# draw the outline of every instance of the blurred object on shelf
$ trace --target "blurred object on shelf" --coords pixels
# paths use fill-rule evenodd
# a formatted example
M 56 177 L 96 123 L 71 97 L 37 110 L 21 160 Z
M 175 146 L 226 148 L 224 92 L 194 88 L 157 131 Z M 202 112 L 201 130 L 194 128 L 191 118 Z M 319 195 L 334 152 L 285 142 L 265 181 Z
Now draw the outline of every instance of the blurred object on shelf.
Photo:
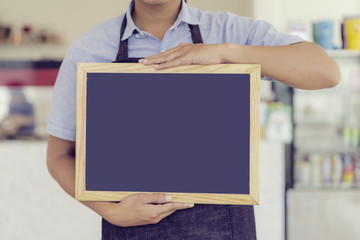
M 33 37 L 32 34 L 33 36 L 32 26 L 27 24 L 25 24 L 22 28 L 23 43 L 26 44 L 31 43 L 33 41 Z
M 52 90 L 61 62 L 57 61 L 0 61 L 0 139 L 22 139 L 31 140 L 45 138 L 47 137 L 46 129 L 46 125 L 50 109 Z
M 6 25 L 2 25 L 0 22 L 0 44 L 3 43 L 8 43 L 10 41 L 11 35 L 11 27 Z
M 343 45 L 342 45 L 344 49 L 347 49 L 360 50 L 360 16 L 353 16 L 351 17 L 345 17 L 341 25 Z
M 334 154 L 332 157 L 332 183 L 335 188 L 337 188 L 341 186 L 343 169 L 343 158 L 341 154 Z M 360 175 L 359 176 L 360 178 Z
M 342 77 L 340 84 L 336 88 L 307 91 L 295 89 L 294 94 L 294 122 L 295 126 L 294 133 L 294 139 L 295 149 L 302 152 L 338 153 L 345 152 L 349 152 L 353 153 L 360 149 L 360 52 L 347 50 L 328 51 L 328 53 L 339 63 L 341 69 Z
M 267 140 L 280 143 L 289 143 L 293 140 L 292 132 L 293 128 L 292 125 L 292 110 L 290 101 L 292 97 L 288 95 L 293 89 L 279 82 L 269 81 L 261 81 L 261 93 L 260 116 L 260 133 L 261 139 Z
M 275 102 L 261 101 L 260 106 L 260 135 L 261 139 L 277 142 L 284 143 L 288 143 L 292 141 L 292 132 L 291 107 L 281 102 Z
M 47 30 L 43 29 L 41 29 L 38 33 L 36 40 L 37 42 L 42 43 L 47 43 L 49 39 L 49 34 Z
M 310 164 L 311 168 L 311 180 L 310 182 L 312 187 L 316 188 L 320 188 L 322 185 L 322 164 L 323 156 L 322 156 L 319 154 L 311 154 L 309 157 Z
M 62 44 L 61 35 L 55 30 L 51 28 L 36 27 L 32 25 L 27 23 L 22 25 L 23 26 L 15 27 L 4 24 L 0 22 L 0 44 L 13 45 L 13 46 L 41 44 L 47 44 L 58 45 Z
M 326 154 L 323 156 L 322 163 L 322 183 L 324 187 L 330 187 L 332 183 L 332 160 L 330 154 Z
M 288 22 L 288 33 L 292 35 L 297 35 L 304 39 L 304 40 L 308 41 L 310 40 L 309 37 L 308 30 L 307 30 L 305 22 L 302 20 L 292 20 Z
M 34 113 L 33 104 L 30 103 L 24 93 L 21 85 L 17 86 L 16 82 L 13 83 L 14 86 L 8 88 L 10 97 L 8 108 L 8 112 L 6 116 L 0 121 L 0 138 L 14 139 L 18 136 L 29 136 L 34 135 Z
M 278 102 L 274 102 L 272 103 L 268 103 L 267 107 L 266 120 L 266 129 L 265 131 L 266 139 L 273 141 L 285 143 L 290 143 L 292 140 L 292 118 L 291 120 L 292 112 L 291 108 L 289 105 Z
M 311 185 L 311 165 L 309 159 L 309 155 L 305 154 L 300 156 L 301 158 L 301 160 L 299 160 L 295 161 L 294 179 L 295 183 L 295 187 L 307 187 Z
M 16 30 L 16 31 L 13 32 L 12 41 L 12 43 L 14 46 L 18 46 L 22 44 L 23 43 L 22 40 L 22 35 L 21 31 Z
M 323 21 L 318 21 L 313 23 L 313 34 L 314 42 L 321 46 L 322 48 L 327 49 L 333 49 L 337 48 L 333 45 L 334 22 L 331 20 L 321 20 Z
M 355 179 L 355 185 L 356 187 L 360 187 L 360 155 L 354 155 L 354 161 L 355 167 L 354 171 Z
M 304 115 L 304 117 L 309 118 L 317 117 L 316 116 L 317 112 L 316 111 L 310 104 L 307 104 L 304 109 L 303 111 Z
M 360 139 L 359 130 L 360 130 L 358 126 L 352 126 L 346 125 L 348 126 L 344 126 L 343 133 L 343 143 L 345 147 L 358 147 L 359 145 L 359 137 Z
M 261 91 L 260 92 L 261 100 L 264 101 L 269 102 L 274 101 L 275 95 L 275 94 L 272 88 L 272 81 L 265 80 L 261 80 L 263 81 L 260 81 L 260 87 Z
M 358 153 L 336 153 L 332 154 L 328 153 L 298 153 L 295 159 L 295 173 L 294 171 L 295 188 L 307 188 L 314 189 L 327 188 L 342 189 L 360 187 L 360 162 Z
M 56 45 L 62 44 L 62 39 L 59 33 L 54 30 L 51 30 L 49 33 L 49 42 L 52 44 L 58 44 Z
M 52 87 L 38 86 L 25 86 L 21 88 L 21 92 L 17 87 L 12 87 L 0 86 L 0 139 L 29 140 L 40 139 L 44 139 L 47 137 L 46 128 L 46 124 L 50 110 L 52 91 Z M 18 106 L 14 106 L 13 101 L 19 101 Z M 18 95 L 15 100 L 13 95 Z
M 348 188 L 353 186 L 354 182 L 354 165 L 353 156 L 348 154 L 346 154 L 344 155 L 343 166 L 343 186 Z
M 50 27 L 42 28 L 29 24 L 25 24 L 16 27 L 0 22 L 0 61 L 29 61 L 50 60 L 61 61 L 64 57 L 68 48 L 64 44 L 60 34 L 54 29 Z
M 293 163 L 294 169 L 294 173 L 293 178 L 294 182 L 293 187 L 298 188 L 323 189 L 345 189 L 349 188 L 360 187 L 360 165 L 359 161 L 360 147 L 360 52 L 347 50 L 327 51 L 339 64 L 341 69 L 342 77 L 341 83 L 336 88 L 311 91 L 305 91 L 296 89 L 294 92 L 294 145 L 295 151 Z

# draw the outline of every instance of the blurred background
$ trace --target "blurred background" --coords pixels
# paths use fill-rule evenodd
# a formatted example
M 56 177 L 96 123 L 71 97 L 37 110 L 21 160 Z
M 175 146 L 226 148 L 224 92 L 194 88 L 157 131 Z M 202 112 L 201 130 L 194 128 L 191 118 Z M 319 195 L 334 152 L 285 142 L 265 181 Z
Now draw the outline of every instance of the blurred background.
M 273 24 L 281 32 L 299 35 L 322 46 L 341 65 L 342 81 L 337 87 L 328 90 L 306 91 L 296 90 L 276 82 L 262 81 L 260 178 L 260 206 L 255 206 L 258 240 L 337 239 L 360 239 L 360 229 L 358 225 L 360 218 L 360 28 L 360 1 L 356 0 L 224 0 L 220 1 L 188 0 L 188 4 L 205 10 L 234 12 L 239 15 L 265 20 Z M 47 135 L 45 129 L 51 103 L 52 89 L 59 67 L 69 45 L 82 34 L 104 21 L 127 10 L 129 1 L 110 0 L 106 1 L 76 0 L 51 1 L 39 0 L 26 1 L 14 0 L 0 0 L 0 239 L 8 240 L 19 239 L 101 239 L 101 218 L 65 194 L 49 174 L 46 168 L 46 147 Z

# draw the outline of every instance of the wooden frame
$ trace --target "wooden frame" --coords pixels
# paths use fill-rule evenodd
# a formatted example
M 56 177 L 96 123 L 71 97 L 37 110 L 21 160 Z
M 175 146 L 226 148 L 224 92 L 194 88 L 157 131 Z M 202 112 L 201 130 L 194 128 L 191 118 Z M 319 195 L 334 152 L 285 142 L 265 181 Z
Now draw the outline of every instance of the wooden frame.
M 205 65 L 187 65 L 158 71 L 152 66 L 145 66 L 141 64 L 125 63 L 78 63 L 77 68 L 77 100 L 76 123 L 76 189 L 75 196 L 77 200 L 84 201 L 119 201 L 126 196 L 138 192 L 86 191 L 85 181 L 86 155 L 86 110 L 87 88 L 87 73 L 198 73 L 243 74 L 250 74 L 250 158 L 250 165 L 249 194 L 218 194 L 196 193 L 169 193 L 173 196 L 173 201 L 191 203 L 216 204 L 234 204 L 255 205 L 259 204 L 259 166 L 260 118 L 259 114 L 260 102 L 260 65 L 254 64 L 227 64 Z

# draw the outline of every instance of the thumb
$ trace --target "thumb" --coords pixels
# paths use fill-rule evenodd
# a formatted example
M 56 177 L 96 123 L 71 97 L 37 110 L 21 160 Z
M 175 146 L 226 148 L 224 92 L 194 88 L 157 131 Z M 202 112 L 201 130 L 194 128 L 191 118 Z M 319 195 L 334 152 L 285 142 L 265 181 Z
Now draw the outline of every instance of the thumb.
M 144 199 L 146 203 L 166 203 L 171 201 L 172 200 L 172 196 L 168 194 L 156 193 L 152 193 L 150 194 L 146 194 L 143 199 Z

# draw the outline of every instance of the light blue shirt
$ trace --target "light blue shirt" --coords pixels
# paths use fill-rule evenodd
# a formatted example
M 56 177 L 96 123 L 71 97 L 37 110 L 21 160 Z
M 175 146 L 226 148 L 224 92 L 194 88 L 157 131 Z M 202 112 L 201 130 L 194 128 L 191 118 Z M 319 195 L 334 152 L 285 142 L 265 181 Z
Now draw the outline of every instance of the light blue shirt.
M 74 42 L 70 47 L 62 63 L 54 88 L 52 105 L 47 127 L 47 131 L 49 134 L 59 138 L 71 141 L 75 141 L 76 131 L 76 64 L 79 62 L 110 62 L 115 61 L 119 46 L 120 30 L 122 21 L 125 14 L 127 15 L 128 22 L 122 39 L 128 38 L 129 57 L 141 58 L 151 56 L 175 47 L 182 43 L 192 43 L 191 33 L 188 24 L 199 25 L 204 44 L 209 44 L 226 43 L 230 42 L 242 45 L 273 46 L 280 45 L 286 45 L 303 41 L 299 36 L 288 35 L 277 32 L 273 26 L 264 21 L 256 21 L 252 19 L 239 16 L 229 13 L 215 13 L 205 12 L 187 5 L 183 0 L 182 4 L 182 8 L 176 21 L 172 27 L 167 31 L 162 41 L 154 37 L 150 34 L 137 28 L 131 17 L 131 12 L 134 3 L 132 1 L 127 12 L 105 22 L 86 33 Z

